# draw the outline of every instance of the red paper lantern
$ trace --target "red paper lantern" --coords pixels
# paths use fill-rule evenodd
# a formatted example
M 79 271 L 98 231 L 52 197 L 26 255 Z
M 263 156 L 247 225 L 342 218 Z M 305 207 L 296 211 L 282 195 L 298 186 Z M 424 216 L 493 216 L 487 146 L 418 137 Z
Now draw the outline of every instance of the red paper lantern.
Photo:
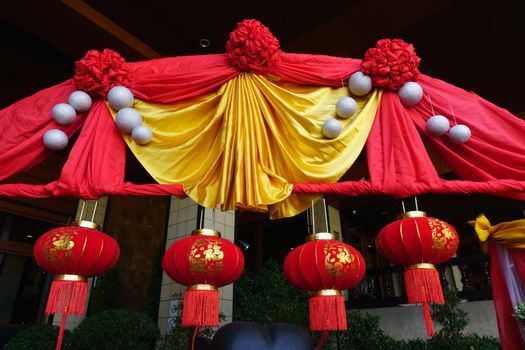
M 167 275 L 178 283 L 188 286 L 184 296 L 184 304 L 182 318 L 182 326 L 188 326 L 207 327 L 218 326 L 219 302 L 219 294 L 217 288 L 231 283 L 238 279 L 242 273 L 244 264 L 244 258 L 239 248 L 228 240 L 221 238 L 219 232 L 211 229 L 201 229 L 193 231 L 191 235 L 174 242 L 163 257 L 162 266 Z
M 401 219 L 389 224 L 382 229 L 376 239 L 376 245 L 378 252 L 390 262 L 394 264 L 405 266 L 404 278 L 408 301 L 410 303 L 422 303 L 428 335 L 432 337 L 434 333 L 428 303 L 444 303 L 441 285 L 438 272 L 434 265 L 442 263 L 448 260 L 456 253 L 458 245 L 458 235 L 452 226 L 441 220 L 426 216 L 426 213 L 419 211 L 410 211 L 401 215 Z
M 67 227 L 61 227 L 50 230 L 39 238 L 34 247 L 34 256 L 39 266 L 55 275 L 55 279 L 52 283 L 45 312 L 47 314 L 62 313 L 62 320 L 57 349 L 60 349 L 64 326 L 67 316 L 71 314 L 82 315 L 84 311 L 88 289 L 87 278 L 92 276 L 101 275 L 113 267 L 118 260 L 120 252 L 118 244 L 114 239 L 98 230 L 99 226 L 93 222 L 85 221 L 78 221 Z
M 308 236 L 306 243 L 294 249 L 286 256 L 284 264 L 284 274 L 288 281 L 296 288 L 312 292 L 309 302 L 310 316 L 310 328 L 314 331 L 347 330 L 345 304 L 340 291 L 354 287 L 365 275 L 365 264 L 362 255 L 351 246 L 339 241 L 335 240 L 333 235 L 329 233 L 319 233 Z

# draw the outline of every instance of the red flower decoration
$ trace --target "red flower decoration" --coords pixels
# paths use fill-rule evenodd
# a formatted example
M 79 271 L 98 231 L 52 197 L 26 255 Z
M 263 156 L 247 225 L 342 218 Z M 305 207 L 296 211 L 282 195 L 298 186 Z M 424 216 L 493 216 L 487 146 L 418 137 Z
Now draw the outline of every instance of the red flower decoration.
M 226 46 L 226 51 L 228 58 L 229 64 L 242 71 L 251 71 L 257 73 L 268 73 L 275 65 L 280 55 L 280 46 L 278 41 L 273 35 L 268 28 L 256 20 L 245 20 L 237 25 L 237 29 L 230 33 L 230 38 Z
M 372 48 L 367 51 L 361 65 L 361 70 L 366 74 L 371 76 L 373 85 L 379 87 L 394 91 L 398 91 L 402 85 L 409 81 L 416 81 L 420 74 L 418 68 L 420 59 L 416 54 L 413 45 L 406 43 L 400 39 L 383 39 L 378 41 L 375 48 Z
M 108 49 L 104 49 L 103 52 L 92 50 L 88 51 L 83 58 L 75 63 L 76 67 L 75 75 L 73 79 L 75 85 L 78 89 L 102 98 L 106 98 L 107 92 L 114 86 L 120 85 L 129 87 L 133 81 L 133 76 L 131 68 L 127 65 L 125 60 L 115 51 Z

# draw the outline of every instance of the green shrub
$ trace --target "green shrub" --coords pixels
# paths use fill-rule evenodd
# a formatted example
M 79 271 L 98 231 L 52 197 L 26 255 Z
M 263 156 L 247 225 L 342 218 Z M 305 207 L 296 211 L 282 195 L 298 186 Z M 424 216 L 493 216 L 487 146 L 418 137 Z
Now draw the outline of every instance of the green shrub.
M 467 312 L 459 308 L 460 300 L 455 290 L 445 289 L 443 291 L 445 302 L 444 304 L 432 304 L 431 309 L 432 318 L 435 323 L 439 324 L 442 328 L 435 334 L 446 337 L 456 337 L 460 335 L 468 324 L 469 322 L 469 318 Z
M 105 310 L 116 309 L 120 307 L 121 293 L 121 286 L 119 269 L 117 264 L 117 266 L 103 275 L 98 277 L 96 287 L 92 289 L 89 302 L 88 315 L 93 315 Z
M 56 344 L 58 337 L 58 332 L 59 328 L 51 325 L 44 324 L 27 328 L 17 333 L 16 336 L 12 338 L 6 346 L 4 350 L 53 350 L 56 348 Z M 70 332 L 66 329 L 63 339 L 63 348 L 66 349 L 70 338 Z
M 79 350 L 101 350 L 132 349 L 136 350 L 149 349 L 153 349 L 155 342 L 159 337 L 159 330 L 156 325 L 146 314 L 116 309 L 114 310 L 103 311 L 83 320 L 79 326 L 73 331 L 71 341 L 72 349 Z
M 165 250 L 164 244 L 162 244 L 157 250 L 151 262 L 151 275 L 150 279 L 146 293 L 145 302 L 145 313 L 150 316 L 152 320 L 156 321 L 158 317 L 159 306 L 163 272 L 162 267 L 162 261 Z
M 340 332 L 339 339 L 340 348 L 343 349 L 381 350 L 394 349 L 395 341 L 394 339 L 384 333 L 379 326 L 379 317 L 360 312 L 359 310 L 352 310 L 347 314 L 348 330 L 344 332 Z
M 236 307 L 234 310 L 234 319 L 241 321 L 252 321 L 264 325 L 275 323 L 287 323 L 297 325 L 304 327 L 308 327 L 309 321 L 307 294 L 296 289 L 287 282 L 282 271 L 282 266 L 272 260 L 268 260 L 264 265 L 262 271 L 256 275 L 249 271 L 245 271 L 241 278 L 235 283 L 236 295 Z

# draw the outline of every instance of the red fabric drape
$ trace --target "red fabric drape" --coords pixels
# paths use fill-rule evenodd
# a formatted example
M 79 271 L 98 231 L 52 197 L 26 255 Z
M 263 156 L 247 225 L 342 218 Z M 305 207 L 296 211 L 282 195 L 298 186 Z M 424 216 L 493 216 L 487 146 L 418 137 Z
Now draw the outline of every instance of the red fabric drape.
M 445 137 L 437 138 L 426 135 L 425 122 L 433 114 L 427 98 L 411 109 L 403 107 L 395 93 L 385 91 L 367 145 L 370 180 L 332 184 L 296 184 L 293 193 L 338 193 L 352 196 L 364 194 L 389 194 L 402 197 L 429 192 L 440 193 L 468 193 L 479 192 L 525 198 L 525 144 L 522 140 L 525 133 L 525 122 L 473 94 L 439 80 L 423 75 L 419 81 L 426 93 L 431 95 L 435 112 L 449 116 L 450 104 L 454 109 L 458 123 L 466 124 L 471 128 L 473 136 L 466 144 L 454 145 Z M 68 94 L 75 89 L 71 80 L 45 90 L 0 111 L 0 164 L 0 181 L 31 167 L 41 161 L 48 153 L 42 142 L 42 133 L 51 128 L 60 128 L 70 136 L 86 123 L 58 180 L 46 185 L 0 184 L 0 195 L 37 197 L 74 195 L 84 198 L 96 198 L 106 194 L 162 195 L 167 194 L 184 195 L 179 185 L 136 185 L 123 182 L 125 156 L 122 138 L 103 103 L 97 101 L 87 116 L 81 116 L 69 127 L 58 126 L 51 118 L 51 109 L 57 103 L 66 102 Z M 166 58 L 128 64 L 134 72 L 134 83 L 130 87 L 136 96 L 149 102 L 168 103 L 189 99 L 215 89 L 237 75 L 238 71 L 227 64 L 225 54 Z M 332 86 L 346 85 L 349 76 L 360 69 L 361 60 L 318 55 L 282 53 L 271 75 L 293 83 Z M 445 181 L 439 178 L 420 139 L 420 134 L 453 171 L 466 181 Z
M 517 324 L 518 321 L 511 315 L 514 311 L 514 307 L 511 303 L 504 276 L 502 272 L 497 250 L 495 246 L 497 243 L 491 242 L 490 257 L 491 279 L 494 304 L 496 312 L 500 342 L 503 350 L 522 350 L 524 345 Z M 525 280 L 525 253 L 516 251 L 512 251 L 511 254 L 522 279 Z
M 75 90 L 71 79 L 55 86 L 40 91 L 0 111 L 0 181 L 28 169 L 42 161 L 51 152 L 45 148 L 42 140 L 44 133 L 50 129 L 58 128 L 66 133 L 70 138 L 82 125 L 86 117 L 79 115 L 73 123 L 67 126 L 61 126 L 53 120 L 51 110 L 56 104 L 67 101 L 69 94 Z

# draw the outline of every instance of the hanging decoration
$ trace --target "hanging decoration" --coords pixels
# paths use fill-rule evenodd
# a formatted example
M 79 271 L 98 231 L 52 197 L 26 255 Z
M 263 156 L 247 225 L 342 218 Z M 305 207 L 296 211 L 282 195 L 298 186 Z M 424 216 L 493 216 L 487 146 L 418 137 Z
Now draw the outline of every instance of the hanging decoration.
M 244 264 L 244 258 L 240 249 L 235 245 L 227 240 L 220 237 L 220 232 L 209 229 L 197 229 L 189 236 L 176 241 L 169 248 L 163 257 L 162 266 L 167 275 L 177 283 L 187 286 L 187 290 L 184 294 L 184 301 L 182 317 L 182 325 L 186 327 L 218 327 L 219 305 L 219 293 L 217 288 L 224 286 L 233 282 L 241 276 Z
M 117 242 L 109 236 L 99 231 L 100 226 L 90 221 L 81 220 L 73 222 L 71 226 L 55 228 L 41 236 L 37 241 L 34 247 L 34 257 L 40 267 L 55 275 L 50 291 L 45 311 L 47 315 L 60 313 L 62 317 L 56 350 L 60 349 L 65 325 L 68 315 L 84 315 L 88 289 L 87 278 L 103 274 L 109 270 L 117 263 L 120 252 Z
M 525 199 L 525 170 L 523 166 L 525 122 L 475 95 L 419 72 L 419 59 L 412 45 L 397 39 L 382 39 L 360 60 L 356 59 L 281 52 L 277 39 L 258 21 L 248 20 L 240 23 L 231 36 L 224 54 L 166 58 L 130 63 L 112 50 L 90 51 L 77 64 L 74 78 L 39 92 L 0 111 L 2 138 L 0 145 L 0 182 L 39 164 L 53 150 L 65 149 L 70 137 L 80 131 L 58 179 L 47 184 L 0 183 L 0 196 L 48 197 L 53 196 L 75 196 L 87 199 L 97 199 L 104 195 L 186 195 L 204 206 L 269 212 L 272 218 L 296 215 L 307 207 L 314 194 L 335 193 L 344 195 L 385 194 L 404 197 L 425 193 L 486 193 Z M 447 137 L 433 137 L 425 128 L 434 107 L 418 100 L 422 91 L 433 96 L 436 109 L 441 116 L 451 104 L 459 112 Z M 334 107 L 339 99 L 352 93 L 359 108 L 350 119 L 336 119 L 343 126 L 338 136 L 330 138 L 323 135 L 323 123 L 336 117 Z M 124 181 L 126 144 L 158 184 L 135 184 Z M 369 180 L 337 182 L 354 162 L 366 143 Z M 124 108 L 134 108 L 144 120 L 127 134 L 120 133 L 113 119 Z M 67 102 L 77 112 L 86 114 L 66 125 L 59 125 L 52 117 L 53 106 Z M 421 138 L 433 150 L 461 180 L 445 180 L 438 176 Z M 105 99 L 113 100 L 107 93 L 114 87 L 126 88 L 133 101 L 109 108 Z M 340 89 L 343 81 L 348 81 L 348 89 Z
M 423 211 L 411 211 L 401 214 L 400 219 L 387 225 L 381 230 L 376 239 L 376 247 L 379 253 L 390 262 L 397 265 L 405 266 L 404 277 L 408 303 L 422 303 L 423 311 L 428 335 L 433 337 L 434 333 L 429 307 L 429 303 L 444 303 L 444 299 L 438 271 L 434 266 L 448 260 L 456 253 L 458 246 L 458 236 L 454 228 L 445 222 L 436 218 L 428 217 Z
M 318 233 L 307 236 L 307 242 L 291 251 L 286 257 L 284 263 L 284 273 L 287 280 L 295 287 L 312 293 L 309 299 L 310 319 L 310 330 L 315 331 L 347 330 L 346 311 L 344 301 L 341 291 L 352 288 L 364 277 L 365 269 L 364 259 L 358 251 L 349 245 L 336 240 L 331 233 Z
M 412 44 L 409 44 L 400 39 L 383 39 L 378 41 L 375 47 L 368 49 L 361 64 L 361 71 L 371 77 L 373 86 L 383 88 L 392 91 L 399 91 L 406 83 L 410 82 L 417 81 L 420 75 L 419 68 L 420 58 L 418 57 Z

